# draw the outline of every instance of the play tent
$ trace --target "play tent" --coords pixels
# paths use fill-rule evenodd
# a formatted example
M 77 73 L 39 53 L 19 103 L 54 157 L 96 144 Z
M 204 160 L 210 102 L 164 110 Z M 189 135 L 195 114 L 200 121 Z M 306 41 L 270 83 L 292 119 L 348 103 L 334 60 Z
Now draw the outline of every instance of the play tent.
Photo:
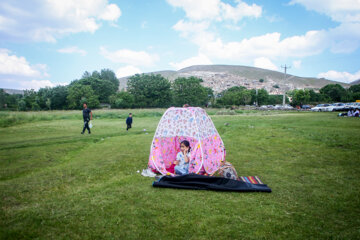
M 163 115 L 157 127 L 151 146 L 148 167 L 152 170 L 160 173 L 164 175 L 169 174 L 169 170 L 176 159 L 176 155 L 180 150 L 180 142 L 187 139 L 190 143 L 191 151 L 191 156 L 189 166 L 189 173 L 205 174 L 206 173 L 210 175 L 216 172 L 219 168 L 222 162 L 225 161 L 225 150 L 223 142 L 212 121 L 204 109 L 196 107 L 179 108 L 171 107 Z

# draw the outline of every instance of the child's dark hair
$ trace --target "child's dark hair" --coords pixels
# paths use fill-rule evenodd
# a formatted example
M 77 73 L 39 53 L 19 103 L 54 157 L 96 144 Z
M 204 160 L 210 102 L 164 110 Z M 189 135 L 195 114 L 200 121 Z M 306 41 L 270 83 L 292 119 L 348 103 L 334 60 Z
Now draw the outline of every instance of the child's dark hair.
M 132 113 L 129 113 L 129 115 L 132 115 Z
M 185 140 L 183 140 L 180 144 L 180 145 L 183 144 L 187 147 L 189 147 L 189 151 L 190 153 L 191 149 L 189 141 Z

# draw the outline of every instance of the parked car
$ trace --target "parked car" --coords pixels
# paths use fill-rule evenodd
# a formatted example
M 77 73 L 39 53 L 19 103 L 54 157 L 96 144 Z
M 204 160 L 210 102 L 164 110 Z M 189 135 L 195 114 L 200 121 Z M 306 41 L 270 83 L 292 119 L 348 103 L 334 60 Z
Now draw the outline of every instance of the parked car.
M 311 111 L 319 112 L 324 111 L 326 111 L 326 107 L 327 107 L 331 104 L 318 104 L 318 105 L 312 108 L 311 107 Z
M 358 102 L 353 102 L 355 103 L 351 103 L 350 108 L 354 108 L 355 110 L 355 108 L 360 109 L 360 103 Z
M 354 103 L 345 103 L 344 106 L 345 104 L 344 109 L 345 110 L 350 110 L 352 108 L 352 104 Z
M 301 109 L 307 110 L 311 109 L 311 106 L 309 105 L 302 105 L 302 108 Z
M 293 107 L 288 104 L 282 105 L 283 104 L 278 104 L 274 106 L 274 109 L 279 110 L 290 110 L 295 109 Z
M 293 110 L 295 108 L 291 106 L 292 105 L 286 104 L 283 106 L 283 109 L 289 110 Z
M 336 103 L 332 104 L 328 106 L 326 108 L 325 107 L 326 111 L 344 111 L 345 109 L 345 104 L 341 103 Z

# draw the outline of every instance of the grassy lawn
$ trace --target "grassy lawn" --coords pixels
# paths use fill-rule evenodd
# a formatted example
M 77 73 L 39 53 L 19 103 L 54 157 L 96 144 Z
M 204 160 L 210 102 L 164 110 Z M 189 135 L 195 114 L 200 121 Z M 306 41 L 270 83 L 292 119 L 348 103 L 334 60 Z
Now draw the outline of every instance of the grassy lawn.
M 208 111 L 225 143 L 228 160 L 236 167 L 238 174 L 243 176 L 256 175 L 273 189 L 273 193 L 236 193 L 152 188 L 153 179 L 142 177 L 137 171 L 146 168 L 153 135 L 164 109 L 150 110 L 134 110 L 134 123 L 132 131 L 126 132 L 124 120 L 128 110 L 94 111 L 94 133 L 81 135 L 82 122 L 80 112 L 0 113 L 0 239 L 219 239 L 357 239 L 360 235 L 360 119 L 339 118 L 333 113 L 318 113 L 238 112 L 234 115 L 217 115 L 215 110 Z

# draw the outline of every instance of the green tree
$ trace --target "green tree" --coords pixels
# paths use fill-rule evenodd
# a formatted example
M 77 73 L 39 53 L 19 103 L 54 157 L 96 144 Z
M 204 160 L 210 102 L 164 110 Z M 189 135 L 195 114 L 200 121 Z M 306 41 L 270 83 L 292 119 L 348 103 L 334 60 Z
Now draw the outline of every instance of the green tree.
M 220 94 L 221 96 L 217 101 L 217 103 L 224 106 L 235 105 L 246 105 L 251 104 L 256 101 L 256 94 L 255 90 L 249 90 L 242 86 L 235 86 L 224 91 Z
M 310 103 L 311 96 L 309 90 L 305 90 L 299 89 L 301 90 L 294 90 L 293 92 L 293 96 L 292 105 L 295 106 L 300 106 L 301 104 L 305 104 Z
M 349 101 L 353 102 L 357 100 L 360 100 L 360 84 L 356 84 L 358 85 L 353 85 L 348 89 L 349 97 Z
M 51 104 L 51 109 L 57 109 L 59 110 L 68 108 L 67 104 L 68 88 L 67 86 L 57 86 L 53 88 L 52 89 L 52 93 L 50 98 Z
M 82 107 L 82 103 L 86 102 L 89 107 L 90 108 L 94 108 L 98 107 L 100 102 L 99 103 L 98 97 L 94 92 L 90 86 L 86 85 L 77 84 L 73 84 L 73 85 L 69 87 L 67 99 L 69 104 L 69 108 L 74 109 L 81 109 Z
M 119 86 L 119 81 L 115 74 L 112 70 L 108 69 L 102 69 L 100 74 L 100 78 L 104 80 L 107 80 L 113 83 L 114 86 L 116 91 L 118 90 Z
M 46 104 L 47 109 L 51 110 L 51 100 L 52 99 L 48 98 L 47 97 Z
M 117 87 L 114 84 L 114 83 L 109 80 L 99 78 L 91 76 L 92 77 L 82 78 L 83 79 L 73 81 L 70 85 L 78 84 L 90 86 L 94 92 L 99 98 L 100 103 L 101 102 L 108 103 L 109 101 L 109 96 L 113 94 L 117 91 Z M 98 74 L 94 74 L 92 75 L 96 75 Z
M 7 104 L 7 96 L 8 94 L 2 89 L 0 89 L 0 109 L 2 109 L 6 108 Z
M 354 85 L 350 86 L 349 91 L 355 93 L 356 93 L 360 92 L 360 84 L 356 84 L 358 85 Z
M 32 89 L 30 90 L 25 90 L 24 92 L 24 96 L 23 98 L 25 102 L 26 110 L 36 110 L 40 109 L 40 107 L 38 103 L 37 103 L 39 100 L 37 96 L 37 93 Z
M 18 105 L 18 110 L 22 111 L 26 111 L 27 109 L 26 105 L 26 101 L 22 98 L 23 99 L 19 100 Z
M 173 90 L 174 98 L 173 97 L 175 106 L 181 106 L 185 104 L 189 104 L 192 106 L 203 106 L 207 105 L 209 98 L 208 94 L 209 90 L 201 85 L 202 79 L 194 77 L 184 78 L 186 77 L 182 77 L 175 79 L 172 86 Z
M 267 104 L 270 105 L 282 104 L 283 102 L 283 95 L 269 95 L 268 102 Z M 289 103 L 289 99 L 286 95 L 285 99 L 285 103 Z
M 101 74 L 97 71 L 93 71 L 91 75 L 91 77 L 99 79 L 101 78 Z
M 171 91 L 171 86 L 170 81 L 160 75 L 153 75 L 137 74 L 129 78 L 127 85 L 128 85 L 128 92 L 132 94 L 134 97 L 135 104 L 133 105 L 136 107 L 167 107 L 171 105 L 172 94 Z
M 309 90 L 310 99 L 310 103 L 315 104 L 319 102 L 320 102 L 321 97 L 320 93 L 317 93 L 312 89 Z
M 260 106 L 266 104 L 267 104 L 269 97 L 269 96 L 268 92 L 264 89 L 259 89 L 258 92 L 257 101 L 258 99 L 258 105 Z
M 346 91 L 341 85 L 337 84 L 329 84 L 320 89 L 320 93 L 325 95 L 329 97 L 333 102 L 338 102 L 342 101 L 343 98 L 346 97 Z
M 37 102 L 40 108 L 43 109 L 49 109 L 49 108 L 46 103 L 48 99 L 50 99 L 52 95 L 52 88 L 48 87 L 44 88 L 40 88 L 38 92 L 37 93 Z
M 132 108 L 134 105 L 134 96 L 128 92 L 122 91 L 110 96 L 110 103 L 112 108 Z
M 3 89 L 0 89 L 0 109 L 15 110 L 19 109 L 18 108 L 18 104 L 19 100 L 23 97 L 21 94 L 10 94 L 6 93 Z

